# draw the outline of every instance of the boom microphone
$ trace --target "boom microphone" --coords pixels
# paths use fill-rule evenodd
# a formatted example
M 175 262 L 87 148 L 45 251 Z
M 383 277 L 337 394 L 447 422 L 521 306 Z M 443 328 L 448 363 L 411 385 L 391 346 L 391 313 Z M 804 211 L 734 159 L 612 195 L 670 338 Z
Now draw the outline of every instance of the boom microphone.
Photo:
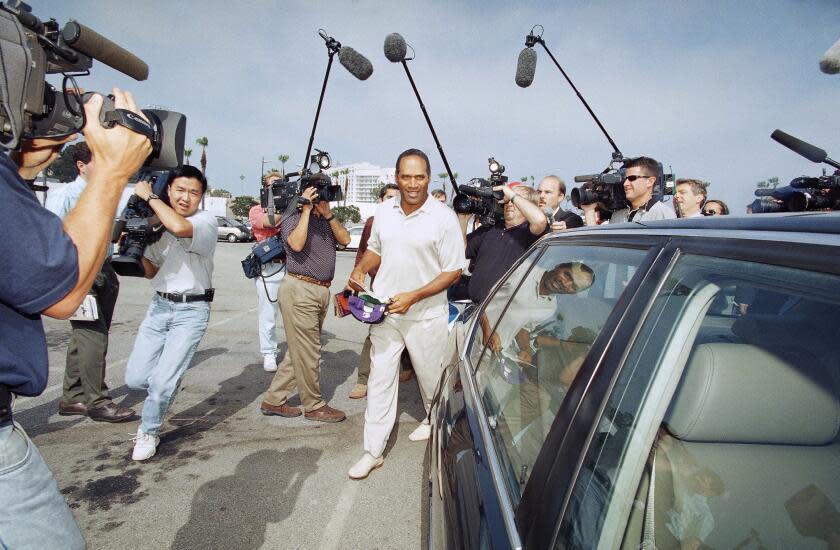
M 371 76 L 373 69 L 371 62 L 364 56 L 350 47 L 343 46 L 339 52 L 339 61 L 351 74 L 360 80 L 365 80 Z
M 771 134 L 771 138 L 787 148 L 809 160 L 816 163 L 821 163 L 826 161 L 827 157 L 826 151 L 792 136 L 776 128 Z
M 537 56 L 536 51 L 532 48 L 526 47 L 519 54 L 515 79 L 516 84 L 521 87 L 525 88 L 531 85 L 534 79 Z
M 70 20 L 60 32 L 64 42 L 86 55 L 103 63 L 139 81 L 147 80 L 148 74 L 148 65 L 136 56 L 108 39 L 76 21 Z
M 820 62 L 820 68 L 823 73 L 830 74 L 836 74 L 840 73 L 840 40 L 838 40 L 826 51 Z
M 387 35 L 384 44 L 384 54 L 389 61 L 396 63 L 401 62 L 405 59 L 407 52 L 407 45 L 405 39 L 398 33 L 392 33 Z

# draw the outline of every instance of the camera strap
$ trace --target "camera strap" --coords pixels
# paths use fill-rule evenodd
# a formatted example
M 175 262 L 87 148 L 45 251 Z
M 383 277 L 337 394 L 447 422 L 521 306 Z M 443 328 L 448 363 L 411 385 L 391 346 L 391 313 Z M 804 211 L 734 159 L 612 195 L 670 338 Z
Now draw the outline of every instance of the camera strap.
M 145 136 L 153 143 L 155 143 L 156 133 L 151 124 L 135 113 L 126 109 L 116 109 L 106 112 L 103 120 L 109 127 L 113 127 L 114 124 L 118 124 L 130 130 Z

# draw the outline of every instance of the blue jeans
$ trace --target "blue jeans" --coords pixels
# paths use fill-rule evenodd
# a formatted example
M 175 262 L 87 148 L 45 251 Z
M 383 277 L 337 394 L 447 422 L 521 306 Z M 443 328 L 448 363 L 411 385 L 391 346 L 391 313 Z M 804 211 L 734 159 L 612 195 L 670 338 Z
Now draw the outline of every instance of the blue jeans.
M 178 384 L 189 364 L 199 343 L 207 328 L 210 312 L 210 304 L 205 302 L 175 303 L 155 296 L 140 327 L 127 367 L 126 383 L 130 388 L 147 390 L 148 394 L 144 402 L 140 430 L 147 434 L 157 436 L 169 406 L 177 390 Z
M 34 444 L 19 425 L 15 424 L 0 428 L 0 549 L 40 549 L 51 548 L 74 549 L 85 548 L 85 541 L 51 473 Z

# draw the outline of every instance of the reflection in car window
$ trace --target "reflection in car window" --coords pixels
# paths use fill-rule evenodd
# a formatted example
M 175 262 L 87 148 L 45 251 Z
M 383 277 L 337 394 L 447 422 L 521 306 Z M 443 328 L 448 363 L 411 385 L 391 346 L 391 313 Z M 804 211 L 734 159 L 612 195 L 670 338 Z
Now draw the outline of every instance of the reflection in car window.
M 645 250 L 566 246 L 557 245 L 548 247 L 535 264 L 527 261 L 500 287 L 478 319 L 478 331 L 472 347 L 485 347 L 477 366 L 476 377 L 480 394 L 501 456 L 500 461 L 507 470 L 514 500 L 519 498 L 547 433 L 567 391 L 622 291 L 645 256 Z M 512 299 L 508 298 L 512 288 L 516 288 Z
M 840 383 L 837 343 L 840 336 L 840 277 L 789 268 L 716 258 L 684 255 L 675 266 L 627 358 L 586 455 L 556 541 L 555 548 L 820 548 L 840 548 L 840 538 Z

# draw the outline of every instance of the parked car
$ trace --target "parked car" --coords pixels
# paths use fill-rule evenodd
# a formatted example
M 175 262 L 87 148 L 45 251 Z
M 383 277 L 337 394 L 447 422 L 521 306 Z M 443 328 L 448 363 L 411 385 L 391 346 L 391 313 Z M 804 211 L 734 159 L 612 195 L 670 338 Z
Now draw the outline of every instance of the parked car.
M 224 240 L 231 243 L 240 242 L 246 242 L 252 240 L 252 234 L 250 230 L 238 221 L 234 219 L 221 216 L 216 216 L 218 224 L 218 240 Z
M 508 548 L 829 548 L 840 535 L 840 322 L 840 214 L 801 213 L 611 225 L 554 234 L 537 242 L 497 285 L 482 305 L 466 310 L 454 327 L 451 342 L 454 358 L 443 377 L 432 413 L 433 431 L 429 447 L 428 548 Z

